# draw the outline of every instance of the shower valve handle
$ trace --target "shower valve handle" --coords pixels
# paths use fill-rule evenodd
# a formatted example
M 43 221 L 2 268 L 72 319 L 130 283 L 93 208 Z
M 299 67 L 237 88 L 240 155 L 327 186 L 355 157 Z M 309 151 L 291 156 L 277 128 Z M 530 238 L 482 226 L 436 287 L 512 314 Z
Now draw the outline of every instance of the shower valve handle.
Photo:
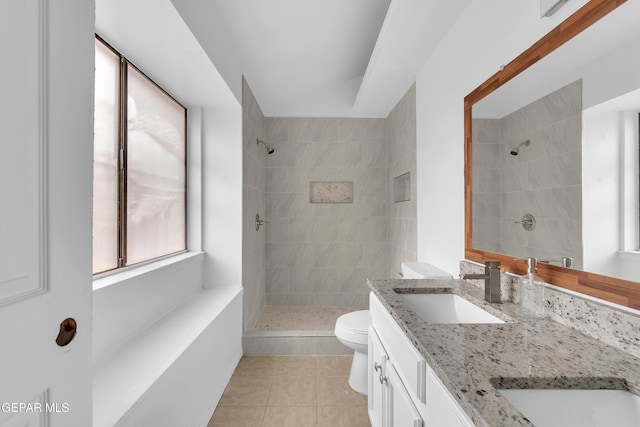
M 526 231 L 530 231 L 534 229 L 536 225 L 536 222 L 534 217 L 532 214 L 526 213 L 520 221 L 514 221 L 514 223 L 518 224 L 522 224 L 522 226 Z
M 255 221 L 256 225 L 255 227 L 257 232 L 261 228 L 259 227 L 268 223 L 268 221 L 264 220 L 259 217 L 259 214 L 256 214 Z

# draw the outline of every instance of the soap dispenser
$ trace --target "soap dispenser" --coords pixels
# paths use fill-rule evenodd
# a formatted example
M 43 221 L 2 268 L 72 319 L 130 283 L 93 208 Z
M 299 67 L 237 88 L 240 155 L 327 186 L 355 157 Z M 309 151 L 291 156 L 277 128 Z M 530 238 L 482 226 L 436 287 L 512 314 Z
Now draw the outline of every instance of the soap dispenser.
M 544 291 L 545 287 L 544 282 L 536 273 L 537 267 L 537 258 L 531 257 L 526 259 L 528 267 L 527 270 L 527 274 L 520 279 L 521 289 L 521 309 L 524 316 L 531 317 L 544 317 L 545 313 L 544 308 L 545 301 L 544 296 Z

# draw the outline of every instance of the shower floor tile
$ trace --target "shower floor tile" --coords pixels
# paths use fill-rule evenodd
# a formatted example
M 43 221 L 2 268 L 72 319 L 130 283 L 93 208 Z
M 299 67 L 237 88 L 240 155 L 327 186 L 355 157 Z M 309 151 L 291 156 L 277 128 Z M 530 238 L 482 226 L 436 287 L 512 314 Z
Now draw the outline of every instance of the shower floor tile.
M 255 327 L 256 330 L 271 331 L 308 331 L 312 330 L 316 331 L 321 330 L 331 331 L 334 329 L 336 320 L 339 316 L 352 311 L 365 309 L 361 307 L 339 306 L 266 306 L 261 316 L 258 320 Z

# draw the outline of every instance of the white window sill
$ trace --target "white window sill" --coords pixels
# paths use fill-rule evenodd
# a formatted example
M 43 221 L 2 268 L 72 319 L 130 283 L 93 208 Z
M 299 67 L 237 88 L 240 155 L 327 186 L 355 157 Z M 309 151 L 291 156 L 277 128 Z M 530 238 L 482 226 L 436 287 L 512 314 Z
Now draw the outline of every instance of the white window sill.
M 186 252 L 138 266 L 133 267 L 125 270 L 114 272 L 110 274 L 99 277 L 93 280 L 93 292 L 116 285 L 129 280 L 170 266 L 192 262 L 198 260 L 204 256 L 204 252 Z
M 640 259 L 640 251 L 618 251 L 621 257 L 629 259 Z

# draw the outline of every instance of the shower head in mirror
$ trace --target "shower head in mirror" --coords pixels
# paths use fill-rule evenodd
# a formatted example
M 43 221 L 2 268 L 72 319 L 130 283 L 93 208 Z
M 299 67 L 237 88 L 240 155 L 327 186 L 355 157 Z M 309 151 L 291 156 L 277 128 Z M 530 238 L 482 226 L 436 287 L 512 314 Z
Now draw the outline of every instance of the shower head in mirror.
M 510 151 L 510 154 L 514 156 L 516 156 L 519 154 L 519 150 L 523 145 L 525 146 L 529 146 L 530 144 L 530 140 L 526 140 Z

